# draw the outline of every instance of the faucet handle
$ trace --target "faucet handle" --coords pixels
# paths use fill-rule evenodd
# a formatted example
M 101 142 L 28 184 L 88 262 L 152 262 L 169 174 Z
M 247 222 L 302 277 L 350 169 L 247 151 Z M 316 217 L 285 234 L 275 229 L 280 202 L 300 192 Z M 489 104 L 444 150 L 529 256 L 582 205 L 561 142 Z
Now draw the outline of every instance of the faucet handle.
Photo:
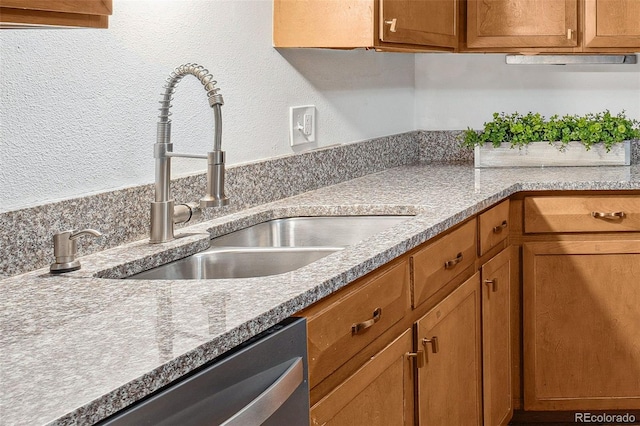
M 85 235 L 90 235 L 95 237 L 99 237 L 103 235 L 98 231 L 93 229 L 84 229 L 79 231 L 69 230 L 57 233 L 53 235 L 53 241 L 55 262 L 50 265 L 50 273 L 61 273 L 73 271 L 80 269 L 81 266 L 79 261 L 75 259 L 77 251 L 77 244 L 76 239 Z

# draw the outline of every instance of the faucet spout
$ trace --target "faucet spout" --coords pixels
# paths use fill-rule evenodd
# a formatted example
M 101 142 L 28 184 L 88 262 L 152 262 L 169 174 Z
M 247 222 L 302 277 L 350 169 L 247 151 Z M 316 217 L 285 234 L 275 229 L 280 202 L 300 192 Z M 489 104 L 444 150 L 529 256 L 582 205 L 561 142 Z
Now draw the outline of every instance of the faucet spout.
M 175 205 L 170 193 L 171 165 L 171 157 L 183 157 L 207 159 L 208 163 L 207 172 L 207 186 L 206 193 L 200 201 L 200 208 L 213 207 L 220 207 L 228 204 L 228 197 L 224 194 L 225 153 L 221 150 L 222 128 L 222 120 L 221 107 L 224 103 L 222 96 L 218 93 L 219 89 L 215 87 L 216 83 L 209 71 L 200 65 L 188 63 L 177 67 L 169 76 L 164 87 L 165 90 L 160 101 L 161 106 L 157 126 L 157 139 L 154 146 L 155 168 L 155 195 L 154 200 L 151 204 L 151 220 L 150 243 L 159 243 L 174 240 L 174 226 L 178 217 L 183 218 L 185 208 L 189 210 L 187 217 L 191 217 L 192 204 Z M 182 78 L 188 75 L 193 75 L 201 82 L 205 89 L 210 106 L 213 110 L 214 116 L 214 139 L 213 150 L 204 155 L 175 153 L 171 141 L 171 101 L 177 85 Z
M 221 149 L 221 144 L 222 130 L 221 125 L 222 121 L 221 112 L 221 103 L 212 105 L 214 116 L 215 129 L 214 140 L 214 150 L 207 154 L 208 167 L 207 172 L 207 191 L 205 196 L 199 200 L 201 208 L 212 207 L 219 207 L 228 205 L 229 200 L 224 191 L 225 165 L 225 153 Z

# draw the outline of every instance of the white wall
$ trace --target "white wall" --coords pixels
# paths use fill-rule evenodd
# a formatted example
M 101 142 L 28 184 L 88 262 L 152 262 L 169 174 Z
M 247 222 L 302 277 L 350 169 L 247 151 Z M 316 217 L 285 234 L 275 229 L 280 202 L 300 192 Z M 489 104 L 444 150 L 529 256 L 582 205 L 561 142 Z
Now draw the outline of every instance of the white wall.
M 538 111 L 547 115 L 625 109 L 631 117 L 640 118 L 640 66 L 506 66 L 503 55 L 390 54 L 362 51 L 301 50 L 276 50 L 271 45 L 272 0 L 114 0 L 114 13 L 108 30 L 0 30 L 0 212 L 154 181 L 152 147 L 155 140 L 158 101 L 164 80 L 173 68 L 188 61 L 206 65 L 218 81 L 224 98 L 223 147 L 230 165 L 292 153 L 287 134 L 288 106 L 314 104 L 318 107 L 318 146 L 355 141 L 417 129 L 438 130 L 480 128 L 493 111 Z M 211 144 L 213 121 L 202 88 L 195 78 L 187 77 L 179 84 L 173 106 L 173 138 L 176 152 L 203 152 Z M 174 163 L 174 176 L 204 170 L 201 161 L 177 159 Z
M 574 65 L 570 66 L 506 65 L 504 54 L 416 54 L 416 124 L 418 128 L 428 130 L 454 130 L 470 128 L 481 129 L 484 122 L 492 120 L 492 112 L 539 112 L 547 117 L 554 114 L 580 114 L 610 110 L 613 114 L 625 110 L 628 117 L 640 119 L 640 65 Z
M 155 138 L 158 102 L 165 78 L 173 68 L 188 61 L 203 64 L 214 74 L 226 103 L 223 108 L 223 146 L 230 165 L 292 153 L 287 132 L 289 106 L 315 104 L 317 108 L 317 147 L 414 130 L 414 55 L 386 54 L 365 51 L 277 50 L 272 47 L 272 0 L 114 0 L 114 11 L 109 30 L 0 30 L 0 212 L 154 181 L 152 148 Z M 213 121 L 201 84 L 189 75 L 178 86 L 173 105 L 173 139 L 175 151 L 204 153 L 212 145 Z M 195 160 L 174 160 L 174 176 L 203 170 L 205 165 Z

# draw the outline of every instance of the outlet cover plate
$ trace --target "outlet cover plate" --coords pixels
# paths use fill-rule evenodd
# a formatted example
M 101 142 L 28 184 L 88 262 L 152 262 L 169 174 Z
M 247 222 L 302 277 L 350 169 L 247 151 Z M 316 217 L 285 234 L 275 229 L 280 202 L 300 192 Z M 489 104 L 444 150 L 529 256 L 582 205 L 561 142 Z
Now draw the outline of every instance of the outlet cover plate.
M 289 107 L 289 137 L 290 145 L 293 146 L 314 142 L 316 137 L 316 109 L 314 105 L 306 105 L 308 106 Z

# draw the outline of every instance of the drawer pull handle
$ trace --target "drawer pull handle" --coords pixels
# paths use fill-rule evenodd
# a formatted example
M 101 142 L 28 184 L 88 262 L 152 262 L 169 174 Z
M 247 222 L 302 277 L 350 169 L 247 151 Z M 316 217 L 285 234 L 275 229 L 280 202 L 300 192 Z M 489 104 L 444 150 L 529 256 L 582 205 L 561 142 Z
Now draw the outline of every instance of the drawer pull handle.
M 508 224 L 507 220 L 505 220 L 499 225 L 494 227 L 493 229 L 493 233 L 498 233 L 502 232 L 503 229 L 507 228 Z
M 592 211 L 591 216 L 595 218 L 604 219 L 615 220 L 624 218 L 626 216 L 624 212 L 623 211 L 613 212 L 600 212 Z
M 352 330 L 352 335 L 356 335 L 361 333 L 371 327 L 380 320 L 382 313 L 382 308 L 379 307 L 374 310 L 372 318 L 363 322 L 353 324 L 351 328 Z
M 463 260 L 463 255 L 462 253 L 458 253 L 455 259 L 451 260 L 445 262 L 445 269 L 451 269 L 454 267 Z
M 484 280 L 484 283 L 488 285 L 488 286 L 491 285 L 491 290 L 492 292 L 496 292 L 497 290 L 497 280 L 495 279 L 490 279 L 492 280 L 486 279 L 488 280 Z
M 426 345 L 430 344 L 431 345 L 432 353 L 438 353 L 439 349 L 438 339 L 437 336 L 433 336 L 431 339 L 423 338 L 422 340 L 422 344 L 426 349 Z

